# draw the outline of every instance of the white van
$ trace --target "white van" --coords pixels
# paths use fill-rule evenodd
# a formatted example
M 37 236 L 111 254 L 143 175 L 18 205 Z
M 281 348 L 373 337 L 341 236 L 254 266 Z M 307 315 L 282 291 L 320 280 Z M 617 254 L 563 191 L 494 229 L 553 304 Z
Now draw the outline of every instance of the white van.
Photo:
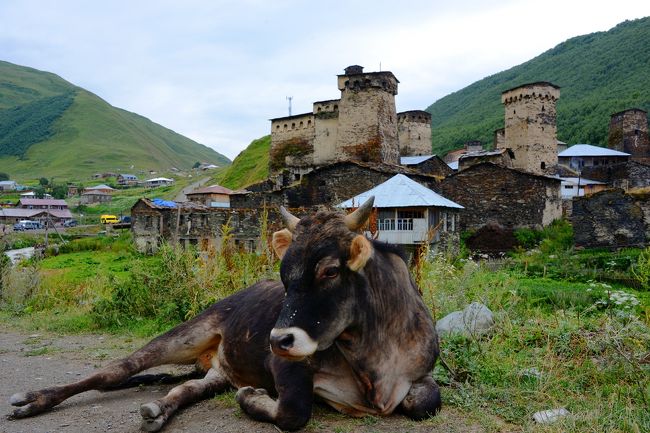
M 31 230 L 41 229 L 44 227 L 43 226 L 40 222 L 36 221 L 26 220 L 20 220 L 20 221 L 15 224 L 14 223 L 13 229 L 18 231 Z

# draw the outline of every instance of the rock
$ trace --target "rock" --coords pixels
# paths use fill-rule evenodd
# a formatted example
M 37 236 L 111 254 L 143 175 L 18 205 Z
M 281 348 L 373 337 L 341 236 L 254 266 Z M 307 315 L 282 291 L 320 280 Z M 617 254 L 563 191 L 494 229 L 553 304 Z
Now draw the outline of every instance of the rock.
M 522 370 L 520 373 L 521 376 L 526 378 L 530 378 L 539 379 L 543 376 L 540 370 L 534 367 L 533 367 Z
M 436 330 L 440 336 L 446 336 L 454 334 L 458 334 L 466 336 L 475 336 L 482 335 L 488 332 L 494 324 L 493 314 L 487 306 L 477 302 L 473 302 L 462 311 L 453 312 L 437 321 L 436 326 Z
M 537 412 L 533 415 L 534 421 L 540 424 L 549 424 L 553 423 L 557 421 L 561 418 L 569 415 L 571 413 L 563 407 L 558 409 L 554 409 Z

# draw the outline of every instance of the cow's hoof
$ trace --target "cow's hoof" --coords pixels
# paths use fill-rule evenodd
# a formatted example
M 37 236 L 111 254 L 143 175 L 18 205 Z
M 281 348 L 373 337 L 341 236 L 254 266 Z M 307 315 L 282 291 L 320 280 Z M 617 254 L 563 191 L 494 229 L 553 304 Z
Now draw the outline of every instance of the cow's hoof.
M 14 411 L 10 418 L 24 418 L 43 412 L 46 408 L 42 407 L 37 401 L 39 396 L 33 392 L 28 392 L 26 393 L 15 393 L 10 397 L 9 402 L 11 405 L 20 407 Z
M 141 425 L 141 429 L 148 432 L 154 432 L 159 430 L 164 426 L 165 421 L 162 410 L 158 404 L 154 402 L 143 404 L 140 408 L 140 413 L 143 419 Z

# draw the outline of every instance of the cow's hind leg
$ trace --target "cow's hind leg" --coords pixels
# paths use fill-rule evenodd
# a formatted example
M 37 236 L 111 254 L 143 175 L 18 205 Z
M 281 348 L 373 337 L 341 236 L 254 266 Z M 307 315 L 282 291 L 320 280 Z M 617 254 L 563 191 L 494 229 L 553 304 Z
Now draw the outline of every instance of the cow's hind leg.
M 43 412 L 57 405 L 71 396 L 90 390 L 110 390 L 124 383 L 133 375 L 146 369 L 163 364 L 186 364 L 195 362 L 202 353 L 218 346 L 220 335 L 204 332 L 197 337 L 193 331 L 197 327 L 205 325 L 209 318 L 197 318 L 198 320 L 187 322 L 156 338 L 140 349 L 124 359 L 115 362 L 95 372 L 82 380 L 66 385 L 52 387 L 36 391 L 17 393 L 11 396 L 9 401 L 11 405 L 19 407 L 13 411 L 12 418 L 22 418 L 32 416 Z M 209 330 L 214 329 L 207 326 L 202 326 Z
M 209 370 L 204 378 L 191 380 L 173 388 L 164 398 L 141 406 L 140 412 L 143 419 L 142 424 L 142 429 L 151 432 L 158 431 L 177 410 L 192 403 L 209 397 L 223 391 L 231 385 L 223 373 L 219 368 L 213 368 Z
M 407 416 L 416 420 L 421 420 L 435 415 L 440 411 L 441 405 L 441 399 L 439 387 L 431 376 L 425 376 L 422 380 L 413 383 L 408 393 L 402 402 L 400 406 L 401 411 Z

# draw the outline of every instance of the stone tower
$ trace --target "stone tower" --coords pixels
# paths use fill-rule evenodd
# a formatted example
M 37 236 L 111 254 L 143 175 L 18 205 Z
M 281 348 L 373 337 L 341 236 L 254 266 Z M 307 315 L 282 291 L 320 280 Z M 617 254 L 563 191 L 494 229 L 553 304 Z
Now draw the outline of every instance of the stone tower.
M 431 138 L 431 114 L 425 111 L 419 110 L 414 110 L 397 113 L 398 136 L 400 156 L 411 156 L 430 155 L 432 151 Z
M 548 82 L 535 82 L 513 88 L 502 93 L 502 102 L 505 107 L 505 132 L 502 147 L 511 149 L 514 155 L 512 163 L 514 168 L 537 174 L 550 174 L 555 170 L 558 161 L 557 156 L 556 103 L 560 95 L 560 87 Z
M 650 163 L 650 142 L 648 132 L 648 127 L 647 112 L 643 110 L 634 108 L 612 114 L 609 128 L 608 147 L 612 149 L 628 153 L 631 155 L 630 159 L 640 162 L 646 163 Z
M 363 67 L 355 65 L 345 68 L 345 74 L 338 76 L 338 87 L 341 92 L 338 117 L 338 133 L 336 147 L 337 158 L 382 163 L 399 164 L 399 153 L 395 99 L 399 82 L 392 72 L 379 72 L 363 73 Z

